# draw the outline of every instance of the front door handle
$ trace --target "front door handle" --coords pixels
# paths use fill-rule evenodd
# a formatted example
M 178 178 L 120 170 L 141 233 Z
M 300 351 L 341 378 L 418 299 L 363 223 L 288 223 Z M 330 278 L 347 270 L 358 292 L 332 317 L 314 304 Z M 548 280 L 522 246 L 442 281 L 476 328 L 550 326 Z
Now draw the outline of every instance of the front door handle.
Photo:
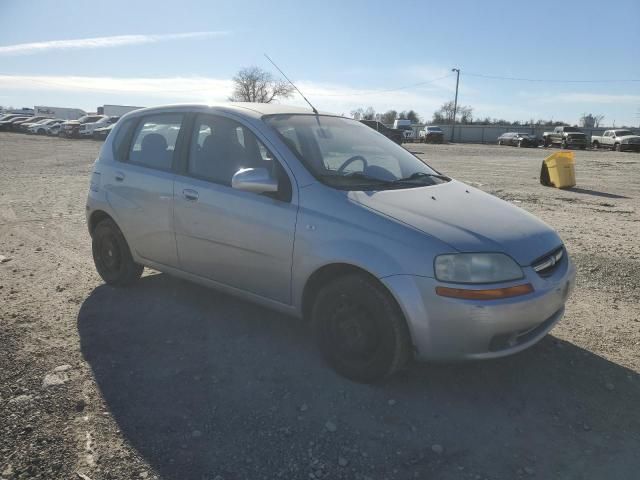
M 193 202 L 197 201 L 199 196 L 198 192 L 192 189 L 184 189 L 182 192 L 183 198 L 187 200 L 187 201 L 191 201 Z
M 125 176 L 125 175 L 123 172 L 119 171 L 115 173 L 115 179 L 117 182 L 121 182 L 124 180 Z

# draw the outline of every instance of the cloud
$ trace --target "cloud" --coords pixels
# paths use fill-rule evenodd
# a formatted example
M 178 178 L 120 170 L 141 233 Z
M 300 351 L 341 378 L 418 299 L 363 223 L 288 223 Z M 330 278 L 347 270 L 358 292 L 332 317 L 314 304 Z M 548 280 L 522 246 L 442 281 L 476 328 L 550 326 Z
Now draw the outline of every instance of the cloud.
M 137 45 L 155 43 L 174 40 L 197 39 L 229 35 L 226 31 L 205 31 L 203 32 L 194 32 L 171 34 L 139 35 L 125 35 L 79 39 L 67 40 L 57 40 L 0 46 L 0 56 L 8 56 L 29 55 L 58 50 L 92 49 L 97 48 L 110 48 L 131 45 Z

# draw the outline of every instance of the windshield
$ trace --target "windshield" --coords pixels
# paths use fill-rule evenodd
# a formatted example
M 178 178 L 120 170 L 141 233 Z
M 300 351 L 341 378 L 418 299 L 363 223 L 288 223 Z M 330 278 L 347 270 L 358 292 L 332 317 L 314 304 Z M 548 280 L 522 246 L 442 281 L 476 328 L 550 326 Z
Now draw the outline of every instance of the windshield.
M 530 137 L 531 135 L 527 133 L 517 133 L 517 136 L 524 137 Z
M 432 132 L 442 132 L 441 128 L 439 127 L 427 127 L 427 131 Z
M 573 132 L 582 133 L 578 128 L 574 127 L 563 127 L 563 131 L 566 132 Z
M 633 133 L 629 130 L 619 130 L 615 131 L 615 133 L 616 136 L 626 136 L 633 135 Z
M 274 129 L 314 176 L 324 183 L 338 189 L 355 190 L 377 190 L 395 188 L 408 188 L 435 184 L 450 180 L 428 166 L 415 156 L 374 130 L 359 122 L 340 117 L 313 115 L 274 115 L 264 117 L 264 121 Z

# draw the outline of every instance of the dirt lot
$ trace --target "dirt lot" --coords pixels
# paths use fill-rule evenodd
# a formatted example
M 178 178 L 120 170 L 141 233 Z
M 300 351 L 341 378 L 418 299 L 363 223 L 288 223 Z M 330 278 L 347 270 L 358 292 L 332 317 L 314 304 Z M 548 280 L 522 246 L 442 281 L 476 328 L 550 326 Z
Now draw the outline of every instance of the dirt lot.
M 543 342 L 523 354 L 497 361 L 455 365 L 416 365 L 381 386 L 357 385 L 340 378 L 323 364 L 304 325 L 294 320 L 162 274 L 149 273 L 133 288 L 121 290 L 104 286 L 94 270 L 84 216 L 88 174 L 100 143 L 0 133 L 0 254 L 5 258 L 0 266 L 0 479 L 273 479 L 516 479 L 637 479 L 640 464 L 640 154 L 577 151 L 578 188 L 566 192 L 539 186 L 536 175 L 545 150 L 473 145 L 407 146 L 440 170 L 508 200 L 536 214 L 559 231 L 578 267 L 578 284 L 564 319 Z

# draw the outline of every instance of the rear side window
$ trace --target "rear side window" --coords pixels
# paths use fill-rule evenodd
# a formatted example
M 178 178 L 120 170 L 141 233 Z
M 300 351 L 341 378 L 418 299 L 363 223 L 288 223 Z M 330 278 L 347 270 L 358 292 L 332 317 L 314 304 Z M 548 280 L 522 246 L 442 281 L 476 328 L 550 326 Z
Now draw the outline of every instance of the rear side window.
M 134 128 L 138 120 L 134 118 L 126 121 L 119 125 L 113 143 L 113 152 L 115 160 L 123 162 L 127 160 L 128 150 Z
M 184 116 L 181 114 L 160 114 L 145 117 L 139 122 L 135 130 L 129 151 L 129 162 L 156 169 L 165 170 L 171 170 L 173 159 L 176 144 Z

